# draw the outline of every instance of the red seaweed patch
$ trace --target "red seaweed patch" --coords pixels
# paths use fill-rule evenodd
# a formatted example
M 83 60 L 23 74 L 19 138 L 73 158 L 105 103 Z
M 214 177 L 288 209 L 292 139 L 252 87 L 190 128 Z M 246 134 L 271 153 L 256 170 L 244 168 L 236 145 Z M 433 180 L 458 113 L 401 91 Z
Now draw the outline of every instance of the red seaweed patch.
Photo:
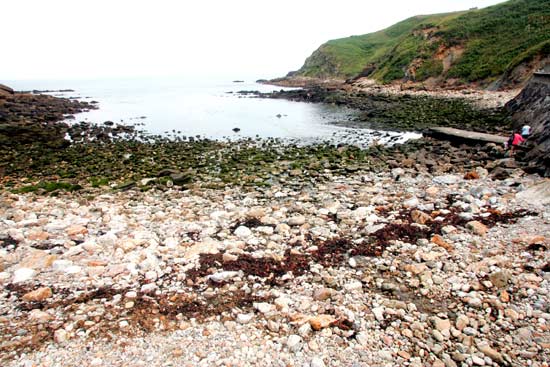
M 387 244 L 376 240 L 374 241 L 364 240 L 356 242 L 347 238 L 334 238 L 318 244 L 318 250 L 312 253 L 311 255 L 314 260 L 324 266 L 334 266 L 346 261 L 350 256 L 367 256 L 371 257 L 376 256 L 381 256 Z
M 54 322 L 44 324 L 39 321 L 32 320 L 27 312 L 13 318 L 9 324 L 0 324 L 0 352 L 11 353 L 35 350 L 54 338 L 55 331 L 74 316 L 85 302 L 92 309 L 101 308 L 105 310 L 101 317 L 85 317 L 75 323 L 76 328 L 86 332 L 90 337 L 101 336 L 111 337 L 123 331 L 125 335 L 139 335 L 156 330 L 177 330 L 180 320 L 194 318 L 200 322 L 214 316 L 223 315 L 230 319 L 232 311 L 250 312 L 254 302 L 267 302 L 271 300 L 271 296 L 260 296 L 240 290 L 233 292 L 221 291 L 210 297 L 202 297 L 190 292 L 175 292 L 146 294 L 136 291 L 136 298 L 131 301 L 132 305 L 128 306 L 128 299 L 124 302 L 114 302 L 115 298 L 123 296 L 130 288 L 103 287 L 96 290 L 86 290 L 72 291 L 68 289 L 56 289 L 55 294 L 63 297 L 59 300 L 39 303 L 21 302 L 18 308 L 22 311 L 56 309 L 55 313 L 48 312 Z M 19 295 L 28 291 L 31 287 L 9 287 L 9 291 Z M 24 337 L 18 335 L 29 335 Z
M 199 261 L 200 265 L 198 269 L 194 269 L 187 272 L 187 277 L 194 281 L 201 277 L 212 274 L 218 270 L 231 271 L 242 271 L 245 276 L 254 276 L 266 279 L 267 282 L 275 282 L 277 279 L 290 272 L 295 276 L 303 275 L 309 268 L 309 258 L 307 255 L 295 254 L 288 250 L 281 261 L 273 258 L 256 257 L 246 254 L 239 255 L 238 259 L 224 262 L 221 254 L 202 254 Z

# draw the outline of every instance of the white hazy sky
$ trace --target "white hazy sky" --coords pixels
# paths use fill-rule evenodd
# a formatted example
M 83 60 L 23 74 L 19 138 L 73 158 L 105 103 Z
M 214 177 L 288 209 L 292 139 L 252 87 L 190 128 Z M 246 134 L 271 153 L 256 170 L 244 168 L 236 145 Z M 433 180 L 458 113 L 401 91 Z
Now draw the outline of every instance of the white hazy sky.
M 155 0 L 3 0 L 0 7 L 2 30 L 2 55 L 0 59 L 0 80 L 29 79 L 58 79 L 168 75 L 227 76 L 235 78 L 258 77 L 273 78 L 299 68 L 306 57 L 327 40 L 377 31 L 413 15 L 463 10 L 473 7 L 484 7 L 502 2 L 502 0 L 318 0 L 277 0 L 272 1 L 250 0 L 201 0 L 187 1 Z

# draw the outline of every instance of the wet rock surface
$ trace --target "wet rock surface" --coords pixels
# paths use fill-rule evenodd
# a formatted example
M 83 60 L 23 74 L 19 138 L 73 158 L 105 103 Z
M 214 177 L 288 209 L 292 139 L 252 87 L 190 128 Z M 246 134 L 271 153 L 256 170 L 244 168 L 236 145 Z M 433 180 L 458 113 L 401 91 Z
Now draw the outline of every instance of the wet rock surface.
M 314 182 L 324 182 L 331 179 L 332 174 L 349 174 L 394 169 L 395 179 L 399 178 L 401 169 L 411 169 L 417 172 L 441 174 L 457 169 L 470 171 L 479 166 L 500 180 L 511 176 L 514 170 L 523 167 L 521 162 L 506 158 L 503 147 L 495 144 L 488 144 L 473 146 L 455 145 L 429 138 L 425 138 L 389 147 L 377 145 L 366 148 L 350 145 L 319 144 L 307 146 L 298 146 L 275 140 L 249 140 L 237 142 L 225 142 L 205 140 L 172 140 L 158 137 L 150 140 L 95 140 L 82 143 L 75 143 L 62 150 L 49 149 L 40 144 L 33 144 L 22 149 L 9 147 L 1 152 L 3 175 L 1 185 L 14 192 L 37 192 L 49 194 L 65 191 L 99 188 L 126 190 L 136 187 L 143 191 L 156 187 L 166 189 L 175 186 L 182 188 L 204 187 L 221 188 L 231 185 L 269 187 L 275 184 L 290 184 L 294 181 L 307 180 Z M 296 225 L 300 225 L 300 218 L 296 218 Z
M 482 132 L 501 133 L 508 134 L 511 126 L 511 121 L 502 107 L 491 103 L 476 107 L 466 94 L 460 95 L 442 92 L 432 94 L 397 91 L 381 87 L 380 91 L 372 88 L 354 88 L 344 85 L 336 87 L 311 86 L 303 89 L 285 90 L 269 93 L 249 92 L 261 98 L 287 99 L 294 101 L 343 105 L 362 111 L 358 118 L 348 121 L 341 121 L 342 126 L 365 128 L 412 130 L 420 131 L 426 128 L 437 126 L 451 127 Z
M 69 115 L 95 108 L 86 102 L 54 97 L 48 95 L 13 92 L 9 87 L 0 88 L 0 143 L 4 146 L 11 146 L 41 142 L 52 148 L 61 148 L 69 144 L 64 138 L 69 126 L 60 122 Z

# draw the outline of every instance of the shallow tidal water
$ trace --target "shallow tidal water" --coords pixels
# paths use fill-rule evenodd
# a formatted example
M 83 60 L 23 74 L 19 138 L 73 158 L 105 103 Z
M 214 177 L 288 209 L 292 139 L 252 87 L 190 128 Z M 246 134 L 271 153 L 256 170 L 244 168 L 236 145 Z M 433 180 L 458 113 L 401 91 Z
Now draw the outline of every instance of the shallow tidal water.
M 346 107 L 290 101 L 278 99 L 261 99 L 243 95 L 238 91 L 253 91 L 268 92 L 282 89 L 249 81 L 233 82 L 230 78 L 223 80 L 194 80 L 187 78 L 165 78 L 156 78 L 43 81 L 11 81 L 5 82 L 17 90 L 58 90 L 71 89 L 75 92 L 52 92 L 48 94 L 91 102 L 97 100 L 98 109 L 76 115 L 73 122 L 85 121 L 100 124 L 109 121 L 134 126 L 149 133 L 167 136 L 189 136 L 213 139 L 274 138 L 287 139 L 301 143 L 312 143 L 326 141 L 366 146 L 375 141 L 388 144 L 404 141 L 418 136 L 417 134 L 342 127 L 343 122 L 355 119 L 358 112 Z

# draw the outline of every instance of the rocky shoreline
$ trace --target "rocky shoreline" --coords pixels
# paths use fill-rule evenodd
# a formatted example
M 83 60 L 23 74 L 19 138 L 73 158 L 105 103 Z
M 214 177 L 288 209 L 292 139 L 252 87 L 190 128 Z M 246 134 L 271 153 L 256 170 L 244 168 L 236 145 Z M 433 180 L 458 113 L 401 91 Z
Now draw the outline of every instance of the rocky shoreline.
M 64 139 L 69 126 L 61 121 L 74 114 L 88 110 L 96 107 L 88 103 L 41 94 L 36 94 L 16 92 L 5 86 L 0 89 L 0 144 L 7 146 L 40 142 L 52 148 L 66 147 L 69 143 Z
M 436 98 L 459 99 L 466 100 L 481 109 L 490 109 L 501 108 L 520 93 L 521 88 L 493 91 L 469 88 L 451 89 L 443 89 L 439 88 L 435 89 L 420 88 L 415 85 L 400 84 L 388 85 L 381 85 L 368 78 L 361 78 L 356 80 L 352 84 L 352 89 L 374 94 L 408 95 L 419 96 L 428 96 Z
M 373 145 L 364 150 L 352 144 L 299 146 L 271 139 L 230 142 L 149 136 L 133 131 L 112 134 L 116 126 L 75 125 L 72 144 L 58 150 L 40 141 L 12 144 L 1 150 L 0 193 L 0 363 L 6 366 L 125 366 L 130 364 L 148 366 L 416 366 L 548 366 L 550 262 L 550 211 L 547 193 L 549 184 L 516 160 L 506 157 L 503 147 L 493 144 L 466 146 L 426 138 L 392 146 Z M 457 106 L 465 122 L 476 112 Z M 435 102 L 425 99 L 426 109 Z M 420 98 L 406 106 L 419 105 Z
M 322 79 L 303 77 L 296 77 L 294 76 L 269 80 L 262 80 L 261 83 L 287 87 L 292 87 L 309 89 L 316 88 L 323 88 L 333 90 L 344 90 L 350 92 L 360 92 L 375 95 L 390 95 L 427 96 L 435 98 L 458 99 L 466 100 L 479 108 L 485 109 L 500 108 L 519 94 L 521 90 L 521 88 L 494 91 L 462 87 L 445 88 L 439 87 L 433 88 L 429 88 L 425 85 L 411 82 L 403 83 L 381 84 L 374 80 L 364 77 L 350 80 L 332 79 Z
M 421 90 L 403 90 L 398 86 L 384 86 L 364 81 L 358 81 L 351 84 L 316 81 L 309 80 L 307 84 L 299 83 L 303 89 L 283 90 L 270 93 L 241 92 L 263 98 L 285 99 L 293 101 L 342 105 L 361 111 L 359 115 L 351 121 L 342 121 L 340 125 L 357 128 L 388 129 L 410 131 L 418 131 L 435 126 L 452 127 L 461 129 L 502 134 L 507 135 L 512 127 L 512 121 L 504 108 L 505 103 L 516 95 L 518 91 L 500 92 L 491 92 L 472 90 L 433 91 Z M 279 86 L 287 84 L 274 83 Z
M 74 118 L 75 114 L 98 108 L 96 104 L 78 100 L 56 97 L 42 93 L 50 91 L 16 92 L 5 86 L 0 89 L 0 144 L 19 151 L 25 151 L 27 147 L 41 145 L 46 150 L 67 148 L 72 142 L 82 142 L 94 140 L 110 140 L 120 135 L 138 136 L 134 127 L 118 124 L 108 121 L 101 125 L 86 122 L 72 123 L 63 122 Z M 1 173 L 3 163 L 0 167 Z

